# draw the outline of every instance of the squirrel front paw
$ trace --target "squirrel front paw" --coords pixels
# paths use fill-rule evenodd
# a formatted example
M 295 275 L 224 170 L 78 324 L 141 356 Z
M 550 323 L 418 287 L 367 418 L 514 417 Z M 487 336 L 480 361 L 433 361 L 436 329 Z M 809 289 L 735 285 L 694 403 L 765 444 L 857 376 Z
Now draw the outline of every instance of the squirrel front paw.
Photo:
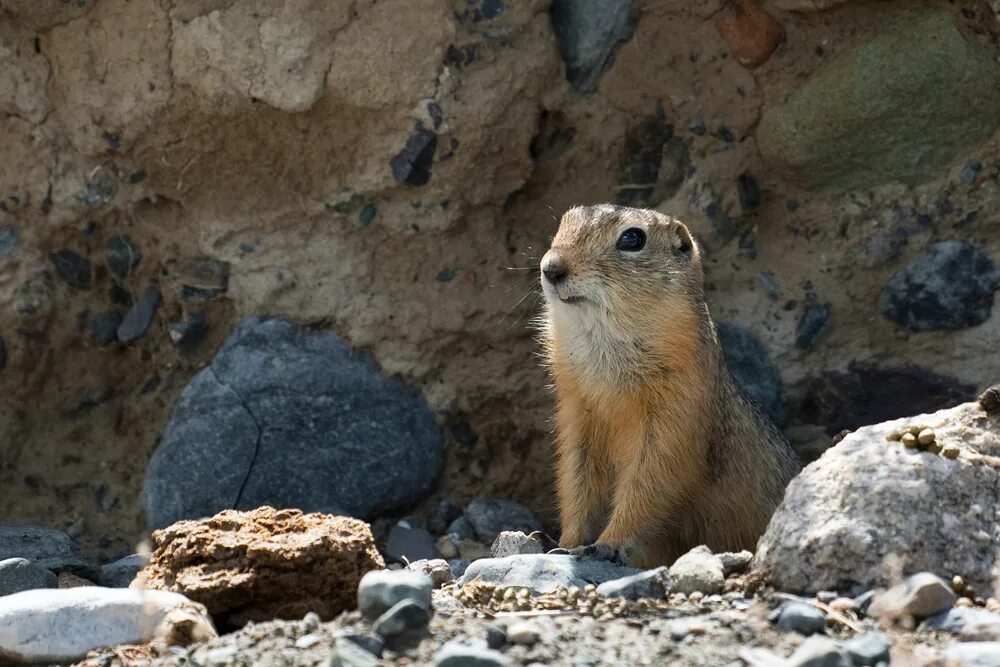
M 599 542 L 593 544 L 574 548 L 567 550 L 570 554 L 581 560 L 604 560 L 620 566 L 627 566 L 628 562 L 628 556 L 624 546 L 617 546 Z

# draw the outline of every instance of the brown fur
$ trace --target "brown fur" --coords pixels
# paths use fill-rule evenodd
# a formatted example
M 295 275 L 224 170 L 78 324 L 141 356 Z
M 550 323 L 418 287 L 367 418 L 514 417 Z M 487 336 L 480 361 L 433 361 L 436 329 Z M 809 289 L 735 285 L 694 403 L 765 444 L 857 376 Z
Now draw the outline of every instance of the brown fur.
M 632 564 L 645 567 L 669 563 L 690 548 L 704 543 L 715 551 L 753 549 L 799 463 L 779 432 L 739 390 L 725 367 L 716 331 L 705 304 L 700 253 L 683 223 L 656 212 L 605 205 L 568 210 L 543 264 L 558 260 L 570 270 L 567 278 L 557 288 L 543 277 L 547 307 L 542 329 L 547 359 L 557 392 L 557 490 L 563 529 L 561 545 L 569 548 L 598 542 L 624 550 Z M 621 231 L 635 226 L 646 231 L 646 247 L 632 253 L 615 248 Z

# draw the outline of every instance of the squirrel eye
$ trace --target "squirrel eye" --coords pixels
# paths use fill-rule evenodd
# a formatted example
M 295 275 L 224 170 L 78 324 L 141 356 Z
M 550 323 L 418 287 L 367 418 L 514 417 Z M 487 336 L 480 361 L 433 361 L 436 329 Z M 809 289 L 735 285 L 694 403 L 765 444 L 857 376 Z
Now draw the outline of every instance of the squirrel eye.
M 632 252 L 641 250 L 644 246 L 646 242 L 646 235 L 644 231 L 638 228 L 628 228 L 623 231 L 619 237 L 617 243 L 617 249 L 623 251 L 628 251 Z

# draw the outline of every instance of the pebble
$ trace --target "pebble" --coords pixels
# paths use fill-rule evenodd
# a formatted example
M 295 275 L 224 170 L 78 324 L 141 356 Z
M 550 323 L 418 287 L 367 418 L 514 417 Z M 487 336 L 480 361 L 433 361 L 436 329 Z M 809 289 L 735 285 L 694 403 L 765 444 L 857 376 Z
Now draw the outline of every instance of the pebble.
M 411 600 L 418 603 L 428 609 L 432 609 L 431 595 L 433 586 L 431 578 L 424 574 L 405 570 L 395 571 L 377 570 L 366 573 L 361 579 L 358 589 L 358 607 L 363 616 L 372 621 L 400 602 L 406 600 Z
M 919 432 L 917 439 L 921 446 L 927 446 L 935 442 L 936 438 L 936 435 L 934 430 L 930 428 L 926 428 Z
M 477 498 L 468 505 L 465 511 L 465 517 L 474 529 L 476 537 L 485 544 L 492 544 L 504 530 L 519 531 L 528 534 L 542 529 L 541 523 L 531 510 L 515 501 L 491 498 Z
M 441 648 L 435 656 L 434 667 L 502 667 L 508 664 L 507 658 L 496 650 L 477 648 L 463 644 L 458 640 L 453 640 Z
M 825 328 L 830 318 L 830 306 L 826 304 L 814 304 L 807 306 L 797 323 L 795 333 L 795 346 L 805 351 L 813 349 L 816 341 Z
M 509 643 L 509 638 L 505 629 L 498 625 L 491 625 L 487 627 L 486 634 L 486 640 L 487 646 L 491 649 L 497 650 L 505 646 Z
M 921 629 L 945 631 L 955 635 L 962 641 L 1000 641 L 1000 614 L 982 608 L 964 607 L 955 607 L 930 618 L 925 621 Z
M 461 508 L 448 500 L 441 500 L 435 507 L 428 516 L 427 527 L 433 534 L 438 535 L 444 534 L 453 522 L 463 516 Z
M 208 329 L 205 311 L 195 311 L 188 314 L 184 320 L 169 325 L 168 332 L 172 343 L 181 350 L 190 350 L 195 348 L 206 336 Z
M 132 554 L 101 567 L 100 583 L 104 586 L 114 588 L 128 588 L 139 571 L 148 562 L 148 558 L 138 554 Z
M 90 316 L 88 323 L 88 329 L 91 340 L 98 345 L 107 345 L 117 340 L 117 331 L 123 319 L 121 313 L 114 311 L 106 311 Z
M 144 334 L 150 325 L 161 301 L 161 291 L 155 286 L 151 285 L 146 290 L 133 304 L 131 309 L 127 312 L 117 330 L 117 338 L 123 342 L 131 342 Z
M 0 561 L 0 597 L 24 591 L 37 589 L 56 588 L 58 584 L 58 578 L 54 573 L 25 558 L 11 558 Z
M 541 544 L 524 533 L 519 531 L 502 531 L 493 542 L 490 551 L 491 557 L 496 558 L 501 558 L 514 555 L 527 554 L 540 554 L 544 552 Z
M 715 17 L 716 26 L 729 47 L 733 56 L 739 64 L 749 69 L 757 67 L 767 61 L 777 46 L 785 40 L 785 32 L 781 24 L 772 16 L 763 9 L 757 0 L 736 0 L 725 4 Z
M 754 555 L 748 550 L 744 550 L 739 552 L 723 552 L 717 555 L 722 565 L 724 575 L 727 577 L 734 574 L 738 574 L 746 571 L 749 567 Z
M 947 445 L 942 447 L 941 452 L 940 451 L 941 456 L 947 459 L 955 459 L 959 457 L 960 451 L 958 447 L 953 445 Z
M 385 612 L 374 621 L 372 628 L 374 633 L 384 639 L 387 646 L 395 650 L 416 641 L 426 634 L 431 615 L 428 607 L 412 599 L 404 599 Z
M 831 610 L 841 612 L 851 610 L 856 608 L 856 603 L 854 599 L 843 597 L 838 597 L 829 603 Z
M 80 289 L 86 289 L 90 287 L 92 270 L 90 260 L 69 249 L 62 249 L 49 254 L 49 259 L 53 264 L 57 274 L 64 282 L 72 287 Z
M 140 262 L 142 258 L 142 254 L 128 235 L 114 235 L 107 240 L 105 246 L 105 262 L 111 275 L 120 280 L 124 279 Z
M 3 259 L 12 254 L 19 244 L 19 240 L 20 234 L 16 228 L 6 225 L 0 224 L 0 259 Z
M 828 604 L 838 597 L 836 591 L 819 591 L 816 595 L 816 599 L 820 602 L 824 604 Z
M 769 615 L 769 619 L 779 630 L 793 631 L 805 635 L 809 635 L 824 632 L 826 618 L 824 613 L 811 604 L 798 601 L 789 601 L 782 604 Z
M 386 554 L 390 559 L 400 562 L 411 562 L 419 560 L 426 560 L 441 559 L 441 554 L 436 546 L 434 537 L 426 529 L 404 520 L 397 523 L 390 529 L 385 548 Z
M 881 662 L 889 663 L 891 643 L 887 635 L 878 631 L 869 631 L 855 636 L 844 642 L 842 647 L 851 659 L 854 667 L 873 667 Z
M 476 532 L 471 522 L 464 516 L 460 516 L 449 524 L 446 530 L 446 534 L 456 536 L 459 540 L 466 539 L 476 539 Z
M 947 664 L 955 664 L 967 667 L 1000 667 L 1000 642 L 965 642 L 946 647 L 941 654 Z
M 725 581 L 721 559 L 712 553 L 707 547 L 698 546 L 679 558 L 669 569 L 669 574 L 672 581 L 674 591 L 691 594 L 696 591 L 704 593 L 722 593 Z
M 314 634 L 307 634 L 297 639 L 294 644 L 296 648 L 303 649 L 308 649 L 323 641 L 323 639 L 320 635 Z
M 528 622 L 521 622 L 510 626 L 507 631 L 507 637 L 512 644 L 531 646 L 538 642 L 540 638 L 540 632 L 535 624 Z
M 338 637 L 334 642 L 334 646 L 329 663 L 329 667 L 377 667 L 378 663 L 377 657 L 356 643 L 348 638 L 342 637 Z
M 425 185 L 431 179 L 431 168 L 438 141 L 435 133 L 420 127 L 407 140 L 405 145 L 390 161 L 391 171 L 397 182 L 415 187 Z
M 349 634 L 342 637 L 355 644 L 363 649 L 367 652 L 377 657 L 381 657 L 384 649 L 384 641 L 379 636 L 372 634 Z
M 410 563 L 407 567 L 408 570 L 419 572 L 426 575 L 431 578 L 434 588 L 439 588 L 449 582 L 454 580 L 456 576 L 448 562 L 442 559 L 422 559 Z
M 469 560 L 460 558 L 448 559 L 448 563 L 453 573 L 456 578 L 463 576 L 466 570 L 471 563 Z
M 815 635 L 805 640 L 788 659 L 787 667 L 852 667 L 851 659 L 836 641 L 824 636 Z
M 630 600 L 635 600 L 643 598 L 663 600 L 672 588 L 672 583 L 666 567 L 659 567 L 630 576 L 605 582 L 599 585 L 596 590 L 597 594 L 604 597 L 624 598 Z
M 876 617 L 895 618 L 910 616 L 917 618 L 926 618 L 951 608 L 955 602 L 956 596 L 949 583 L 930 572 L 923 572 L 911 576 L 899 584 L 887 590 L 876 594 L 867 613 Z

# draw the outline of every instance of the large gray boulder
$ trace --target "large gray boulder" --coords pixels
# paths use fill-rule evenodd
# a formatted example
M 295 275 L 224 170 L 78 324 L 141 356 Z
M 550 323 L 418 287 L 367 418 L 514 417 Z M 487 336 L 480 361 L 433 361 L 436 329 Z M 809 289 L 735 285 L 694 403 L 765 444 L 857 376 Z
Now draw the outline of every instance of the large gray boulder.
M 338 336 L 326 332 L 308 333 L 288 321 L 253 317 L 238 325 L 207 367 L 193 378 L 175 405 L 170 422 L 148 466 L 142 495 L 148 523 L 155 529 L 181 519 L 211 516 L 224 508 L 251 509 L 264 505 L 348 515 L 368 519 L 407 507 L 422 499 L 435 485 L 443 464 L 443 445 L 434 416 L 418 392 L 382 375 L 368 357 L 353 353 Z
M 957 28 L 954 9 L 943 7 L 886 13 L 880 31 L 869 43 L 846 49 L 791 95 L 785 103 L 768 108 L 757 128 L 757 145 L 768 164 L 792 180 L 808 187 L 843 189 L 872 186 L 894 180 L 917 181 L 937 176 L 957 157 L 989 138 L 1000 124 L 1000 67 L 987 49 L 962 37 Z
M 821 590 L 846 590 L 858 584 L 868 588 L 890 584 L 896 575 L 928 571 L 948 579 L 958 572 L 978 590 L 991 590 L 996 577 L 994 563 L 1000 544 L 1000 526 L 995 509 L 1000 505 L 1000 457 L 1000 414 L 989 415 L 979 403 L 967 403 L 951 409 L 860 428 L 825 453 L 793 479 L 758 546 L 755 563 L 780 590 L 814 593 Z M 886 435 L 907 424 L 934 427 L 938 446 L 959 449 L 954 459 L 887 440 Z
M 56 573 L 66 571 L 90 579 L 97 579 L 97 566 L 85 559 L 75 539 L 63 531 L 40 526 L 20 526 L 0 525 L 0 560 L 15 558 L 23 558 L 31 561 L 37 566 Z

